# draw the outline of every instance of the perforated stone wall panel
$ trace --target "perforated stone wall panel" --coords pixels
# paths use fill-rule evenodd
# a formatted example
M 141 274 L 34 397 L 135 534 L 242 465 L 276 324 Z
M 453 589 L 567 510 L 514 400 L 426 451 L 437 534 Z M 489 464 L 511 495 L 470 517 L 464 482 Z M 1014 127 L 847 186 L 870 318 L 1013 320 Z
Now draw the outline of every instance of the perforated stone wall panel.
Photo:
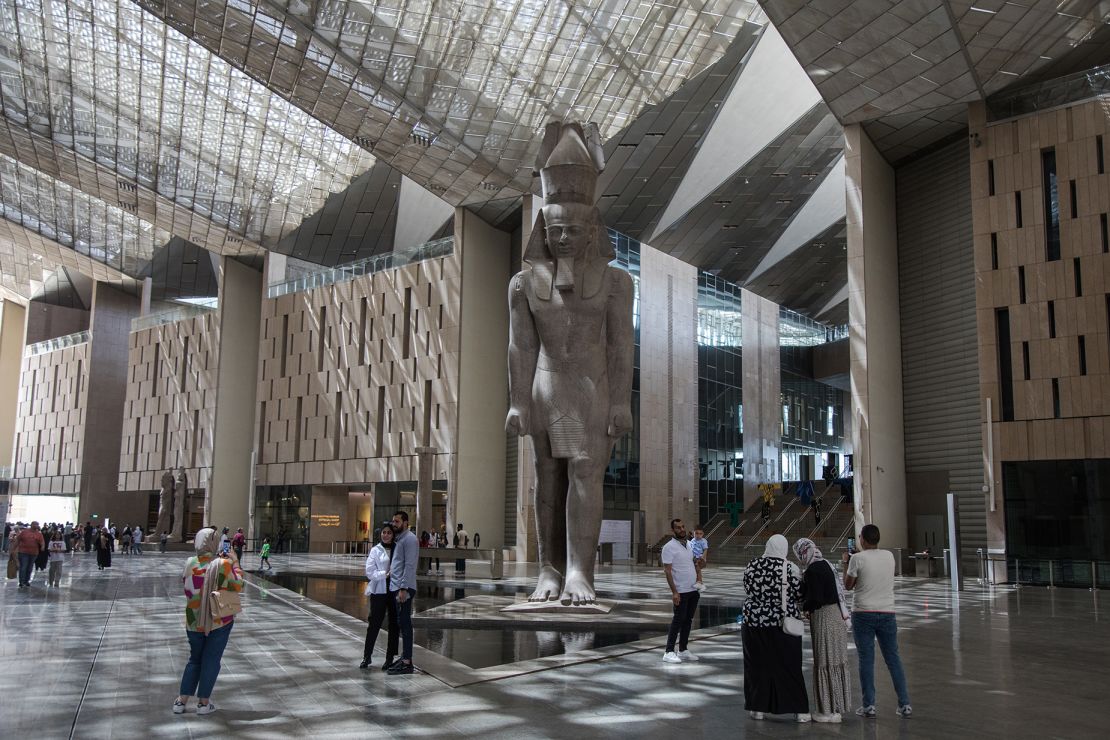
M 78 345 L 24 358 L 21 371 L 16 433 L 12 492 L 20 494 L 76 494 L 79 489 L 85 438 L 85 418 L 88 389 L 89 343 Z
M 124 420 L 120 456 L 119 486 L 122 491 L 159 490 L 162 472 L 172 469 L 176 476 L 184 467 L 192 486 L 205 486 L 210 477 L 212 461 L 212 434 L 216 402 L 216 384 L 219 356 L 219 325 L 216 312 L 130 333 L 127 393 L 123 414 Z
M 438 449 L 436 471 L 451 469 L 447 457 L 456 450 L 459 354 L 460 261 L 456 254 L 263 301 L 258 396 L 259 443 L 256 464 L 257 485 L 354 484 L 391 480 L 417 480 L 417 447 L 428 445 Z

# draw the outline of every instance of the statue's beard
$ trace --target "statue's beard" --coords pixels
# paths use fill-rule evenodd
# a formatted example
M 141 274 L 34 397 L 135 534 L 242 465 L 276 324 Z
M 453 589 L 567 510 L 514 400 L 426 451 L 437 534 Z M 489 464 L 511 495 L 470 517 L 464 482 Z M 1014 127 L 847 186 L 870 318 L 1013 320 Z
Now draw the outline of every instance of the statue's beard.
M 555 287 L 561 291 L 569 291 L 573 292 L 575 288 L 574 268 L 575 260 L 574 256 L 568 256 L 564 257 L 560 256 L 556 261 L 557 265 L 555 279 Z

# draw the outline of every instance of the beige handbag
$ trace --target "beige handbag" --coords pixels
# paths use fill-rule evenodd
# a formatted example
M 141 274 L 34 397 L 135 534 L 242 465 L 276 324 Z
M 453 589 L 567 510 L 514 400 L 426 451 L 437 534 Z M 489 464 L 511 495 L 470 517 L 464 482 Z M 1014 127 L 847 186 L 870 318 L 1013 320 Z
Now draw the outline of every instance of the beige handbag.
M 214 622 L 222 622 L 223 619 L 234 616 L 242 611 L 242 605 L 239 592 L 230 591 L 215 591 L 210 594 L 209 603 L 209 609 Z

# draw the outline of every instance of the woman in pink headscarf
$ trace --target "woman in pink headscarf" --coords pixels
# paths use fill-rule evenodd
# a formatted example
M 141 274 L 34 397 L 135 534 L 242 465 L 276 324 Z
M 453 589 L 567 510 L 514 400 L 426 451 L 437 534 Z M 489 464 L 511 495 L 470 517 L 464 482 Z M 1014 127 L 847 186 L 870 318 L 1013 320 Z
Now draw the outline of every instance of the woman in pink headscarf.
M 804 569 L 801 588 L 802 609 L 809 617 L 813 651 L 813 681 L 817 710 L 813 717 L 815 722 L 839 723 L 849 707 L 851 688 L 847 655 L 847 626 L 845 620 L 850 618 L 850 611 L 846 605 L 843 586 L 832 565 L 825 560 L 820 550 L 811 539 L 801 538 L 793 545 L 793 552 Z

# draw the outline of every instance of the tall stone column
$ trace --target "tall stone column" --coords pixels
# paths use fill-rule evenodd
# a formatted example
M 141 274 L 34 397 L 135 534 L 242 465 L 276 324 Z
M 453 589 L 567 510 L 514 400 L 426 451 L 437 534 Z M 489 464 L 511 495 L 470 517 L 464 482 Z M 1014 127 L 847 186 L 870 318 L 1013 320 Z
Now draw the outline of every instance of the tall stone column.
M 14 461 L 13 452 L 19 393 L 21 363 L 24 345 L 26 314 L 25 307 L 11 301 L 3 300 L 0 304 L 0 467 L 10 467 Z
M 741 293 L 742 334 L 743 403 L 744 493 L 743 499 L 745 511 L 760 497 L 758 486 L 763 483 L 781 483 L 781 443 L 782 431 L 780 338 L 778 305 L 744 289 Z
M 894 170 L 888 165 L 859 124 L 845 126 L 849 324 L 851 401 L 855 458 L 855 502 L 857 529 L 867 522 L 880 526 L 883 547 L 904 547 L 908 545 L 907 530 L 903 403 L 895 181 Z
M 217 380 L 217 402 L 213 435 L 213 464 L 205 505 L 205 524 L 215 527 L 248 527 L 254 479 L 253 456 L 255 437 L 261 310 L 264 289 L 262 273 L 231 258 L 224 256 L 220 272 L 219 307 L 220 346 Z
M 436 447 L 417 447 L 416 451 L 418 458 L 418 484 L 416 502 L 416 525 L 418 533 L 438 531 L 434 524 L 432 513 L 433 506 L 432 493 L 434 473 Z
M 94 286 L 90 323 L 91 339 L 89 349 L 88 387 L 80 484 L 79 521 L 87 521 L 95 512 L 101 520 L 106 516 L 123 524 L 147 524 L 149 504 L 149 491 L 124 495 L 119 492 L 119 475 L 124 406 L 126 399 L 131 320 L 140 314 L 140 298 L 99 282 Z
M 460 320 L 457 454 L 454 459 L 454 474 L 449 493 L 448 527 L 452 532 L 457 523 L 462 522 L 472 537 L 476 531 L 490 548 L 501 548 L 504 540 L 506 473 L 505 419 L 508 409 L 508 372 L 506 358 L 508 342 L 508 319 L 507 298 L 510 275 L 510 235 L 491 226 L 466 209 L 458 208 L 455 217 L 456 248 L 461 255 L 461 311 Z

